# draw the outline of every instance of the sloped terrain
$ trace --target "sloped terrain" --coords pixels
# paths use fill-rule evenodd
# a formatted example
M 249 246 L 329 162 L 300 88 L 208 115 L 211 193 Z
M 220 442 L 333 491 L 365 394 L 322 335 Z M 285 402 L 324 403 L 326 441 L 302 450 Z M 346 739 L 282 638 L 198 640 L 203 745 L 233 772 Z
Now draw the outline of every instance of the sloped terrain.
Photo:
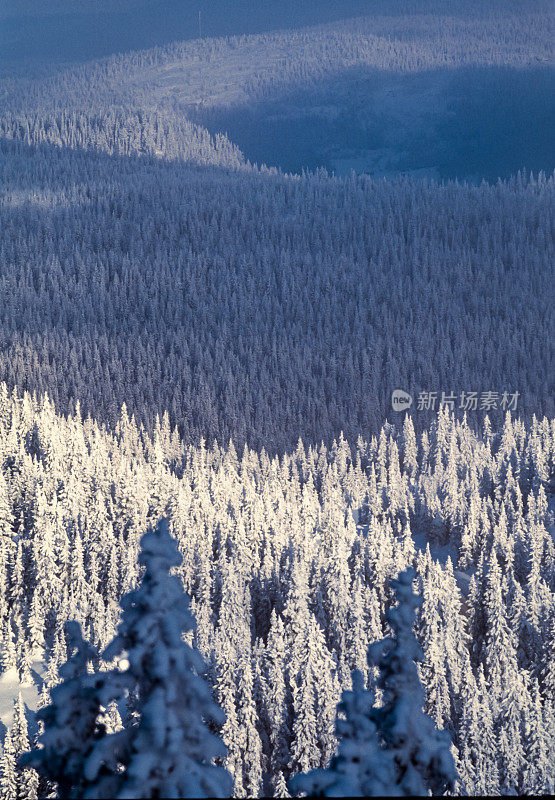
M 67 112 L 91 117 L 90 128 L 98 128 L 106 116 L 107 138 L 113 137 L 113 117 L 124 114 L 130 119 L 129 127 L 141 127 L 136 118 L 140 111 L 147 119 L 156 114 L 177 133 L 181 147 L 159 148 L 159 155 L 188 157 L 190 139 L 197 135 L 187 121 L 206 127 L 212 135 L 227 138 L 243 152 L 246 160 L 297 172 L 322 166 L 343 176 L 353 170 L 379 176 L 401 173 L 478 181 L 507 177 L 520 169 L 552 171 L 551 132 L 554 121 L 552 46 L 552 17 L 544 3 L 508 4 L 501 18 L 494 3 L 473 4 L 474 14 L 458 14 L 440 4 L 430 4 L 426 14 L 417 3 L 401 9 L 375 3 L 375 14 L 305 29 L 181 42 L 139 52 L 115 56 L 60 72 L 39 81 L 5 81 L 0 96 L 0 111 L 4 117 L 40 119 L 44 128 Z M 120 126 L 117 135 L 127 142 L 124 126 Z M 88 137 L 93 145 L 99 137 Z M 82 146 L 81 138 L 71 146 Z
M 0 8 L 0 739 L 0 795 L 5 800 L 56 796 L 47 779 L 67 781 L 67 796 L 155 796 L 198 796 L 188 768 L 207 758 L 187 711 L 207 720 L 207 706 L 166 668 L 186 646 L 197 684 L 227 715 L 212 715 L 212 733 L 225 745 L 215 762 L 228 771 L 234 797 L 288 796 L 289 778 L 320 768 L 316 780 L 334 786 L 337 747 L 349 750 L 350 794 L 419 794 L 413 788 L 440 786 L 439 760 L 457 795 L 548 795 L 555 790 L 554 302 L 552 6 L 545 0 L 258 0 L 5 0 Z M 389 651 L 399 673 L 413 671 L 406 699 L 426 725 L 394 726 L 398 746 L 389 780 L 374 791 L 393 759 L 391 736 L 369 741 L 385 705 L 373 706 L 384 685 L 367 652 L 392 632 L 393 579 L 407 568 L 404 609 L 418 605 L 408 583 L 422 598 L 421 610 L 405 619 L 404 650 Z M 141 579 L 139 539 L 164 516 L 184 560 L 181 564 L 168 535 L 162 550 L 174 586 L 119 604 Z M 103 651 L 120 623 L 121 608 L 131 609 L 133 637 L 113 673 L 115 694 L 103 684 L 117 650 Z M 55 705 L 33 769 L 22 769 L 18 756 L 36 745 L 35 706 Z M 113 790 L 130 776 L 129 747 L 151 759 L 148 782 L 130 792 Z M 165 792 L 159 769 L 169 742 L 187 792 Z M 63 626 L 77 619 L 88 643 L 75 653 L 76 634 Z M 392 392 L 412 403 L 405 414 L 392 406 Z M 366 736 L 355 763 L 352 743 Z M 419 753 L 404 770 L 405 753 Z
M 155 415 L 167 410 L 188 442 L 205 438 L 279 451 L 294 445 L 300 435 L 309 442 L 329 441 L 342 430 L 351 438 L 377 429 L 392 414 L 391 392 L 398 388 L 418 392 L 497 392 L 499 403 L 489 411 L 498 422 L 503 418 L 502 392 L 520 392 L 518 412 L 553 414 L 553 325 L 551 284 L 553 179 L 516 179 L 493 186 L 439 185 L 406 179 L 375 182 L 365 176 L 344 181 L 321 176 L 290 177 L 245 169 L 189 166 L 146 156 L 115 156 L 52 146 L 3 142 L 0 265 L 4 302 L 0 307 L 0 377 L 15 386 L 49 392 L 60 409 L 69 409 L 78 398 L 84 410 L 113 423 L 123 403 L 151 429 Z M 414 413 L 418 428 L 430 422 L 430 411 Z M 479 423 L 485 412 L 479 408 L 468 413 Z

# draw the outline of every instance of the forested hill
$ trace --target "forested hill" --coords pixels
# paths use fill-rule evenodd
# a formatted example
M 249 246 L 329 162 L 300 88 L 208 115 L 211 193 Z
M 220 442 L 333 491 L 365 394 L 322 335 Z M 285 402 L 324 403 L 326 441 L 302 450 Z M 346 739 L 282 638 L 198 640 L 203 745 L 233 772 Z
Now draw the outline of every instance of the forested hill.
M 293 447 L 300 435 L 307 442 L 331 441 L 342 430 L 349 439 L 377 432 L 386 417 L 395 422 L 390 393 L 400 387 L 417 396 L 421 392 L 454 393 L 519 392 L 518 411 L 530 418 L 533 412 L 553 416 L 553 358 L 551 265 L 554 257 L 551 229 L 553 178 L 524 178 L 477 187 L 410 180 L 376 181 L 362 176 L 340 181 L 320 174 L 293 177 L 242 170 L 186 166 L 147 157 L 125 157 L 2 141 L 1 243 L 0 378 L 18 387 L 49 392 L 59 410 L 69 410 L 78 399 L 84 411 L 113 424 L 123 403 L 151 431 L 155 414 L 167 411 L 188 442 L 216 439 L 276 452 Z M 432 418 L 423 410 L 414 412 L 415 425 L 423 429 Z M 469 422 L 478 425 L 484 410 L 469 407 Z M 490 405 L 492 420 L 502 420 L 502 408 Z
M 388 3 L 381 3 L 378 13 L 331 24 L 286 31 L 280 30 L 262 34 L 197 39 L 192 41 L 174 41 L 164 46 L 118 54 L 67 68 L 50 77 L 3 81 L 0 109 L 30 113 L 69 110 L 97 112 L 114 104 L 152 109 L 163 105 L 168 110 L 178 105 L 183 112 L 197 107 L 244 106 L 260 100 L 277 100 L 291 89 L 315 86 L 324 78 L 339 77 L 351 91 L 357 91 L 357 81 L 375 69 L 384 81 L 389 74 L 423 73 L 446 69 L 451 71 L 467 67 L 481 67 L 513 69 L 552 65 L 551 17 L 544 5 L 534 3 L 511 7 L 501 16 L 489 5 L 474 15 L 453 15 L 440 6 L 431 14 L 416 14 L 405 8 L 393 10 Z M 368 82 L 363 80 L 361 90 L 368 91 Z M 355 81 L 351 80 L 350 71 L 355 71 Z
M 369 0 L 314 0 L 308 3 L 295 0 L 257 0 L 256 4 L 249 0 L 81 0 L 78 4 L 71 0 L 4 0 L 0 9 L 0 67 L 14 71 L 33 70 L 36 74 L 44 63 L 62 64 L 69 62 L 88 60 L 116 53 L 164 45 L 176 39 L 186 40 L 204 36 L 225 36 L 312 25 L 371 12 L 373 3 Z
M 493 14 L 502 9 L 502 15 L 524 11 L 519 0 L 399 0 L 355 0 L 312 0 L 306 3 L 295 0 L 216 0 L 82 0 L 78 3 L 71 0 L 3 0 L 0 9 L 0 70 L 17 74 L 27 72 L 38 75 L 45 65 L 59 65 L 93 59 L 117 53 L 166 45 L 172 41 L 194 39 L 200 36 L 216 37 L 267 32 L 279 29 L 291 29 L 336 21 L 344 18 L 365 15 L 375 16 L 386 11 L 391 14 L 408 13 L 426 16 L 438 12 L 455 16 Z M 527 0 L 526 6 L 545 11 L 548 0 Z

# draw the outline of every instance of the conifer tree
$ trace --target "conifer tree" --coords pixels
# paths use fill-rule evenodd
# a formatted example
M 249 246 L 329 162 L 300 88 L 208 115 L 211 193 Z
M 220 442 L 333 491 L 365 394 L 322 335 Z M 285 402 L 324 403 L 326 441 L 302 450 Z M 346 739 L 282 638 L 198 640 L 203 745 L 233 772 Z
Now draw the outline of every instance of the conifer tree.
M 167 521 L 162 519 L 156 530 L 142 536 L 139 563 L 145 570 L 139 587 L 122 599 L 122 619 L 116 636 L 101 656 L 107 661 L 125 657 L 129 667 L 121 673 L 123 683 L 137 691 L 140 718 L 136 726 L 107 736 L 99 744 L 99 749 L 89 761 L 87 797 L 226 797 L 231 791 L 230 775 L 210 762 L 226 754 L 221 741 L 209 731 L 208 724 L 222 724 L 224 716 L 212 700 L 209 687 L 202 676 L 206 669 L 201 657 L 182 640 L 182 633 L 194 629 L 194 621 L 189 611 L 189 603 L 178 578 L 168 572 L 181 564 L 182 558 L 169 532 Z M 123 770 L 109 776 L 103 775 L 101 767 L 112 747 L 119 754 Z
M 416 610 L 422 601 L 412 593 L 412 585 L 415 575 L 414 569 L 408 569 L 391 582 L 398 604 L 387 612 L 387 618 L 394 636 L 369 645 L 369 664 L 378 666 L 380 670 L 378 685 L 382 691 L 382 706 L 373 710 L 372 717 L 383 745 L 393 758 L 395 769 L 393 784 L 399 794 L 420 795 L 430 791 L 434 794 L 439 794 L 452 787 L 456 777 L 452 754 L 450 750 L 451 742 L 447 733 L 436 729 L 432 721 L 422 710 L 424 703 L 424 693 L 418 677 L 416 662 L 422 662 L 423 655 L 412 630 Z
M 261 765 L 262 749 L 260 737 L 257 727 L 257 710 L 254 702 L 253 687 L 253 679 L 249 649 L 242 659 L 237 690 L 237 722 L 236 735 L 240 749 L 243 778 L 242 783 L 247 797 L 256 797 L 260 796 L 262 785 L 262 774 Z
M 11 621 L 11 613 L 5 617 L 3 626 L 0 657 L 2 669 L 4 672 L 15 667 L 17 663 L 17 656 L 16 647 L 14 642 Z
M 381 749 L 376 725 L 372 719 L 374 696 L 372 692 L 364 689 L 364 680 L 361 672 L 355 670 L 352 675 L 352 690 L 343 692 L 342 700 L 338 707 L 339 714 L 336 721 L 336 733 L 339 743 L 339 752 L 332 759 L 328 769 L 319 768 L 306 774 L 298 774 L 290 780 L 289 787 L 294 794 L 301 792 L 310 796 L 348 797 L 388 796 L 395 792 L 395 770 L 391 752 Z
M 504 686 L 511 685 L 516 669 L 516 644 L 514 635 L 509 626 L 506 616 L 506 609 L 503 601 L 502 590 L 501 574 L 497 558 L 492 550 L 485 579 L 484 611 L 486 620 L 486 633 L 484 645 L 484 664 L 493 700 L 499 700 Z
M 5 734 L 0 762 L 0 794 L 1 800 L 18 800 L 17 759 L 11 732 L 9 728 Z
M 87 665 L 97 657 L 95 649 L 83 640 L 78 622 L 71 621 L 65 623 L 65 631 L 68 642 L 69 660 L 60 667 L 59 671 L 62 682 L 50 689 L 51 703 L 37 711 L 37 720 L 43 723 L 44 729 L 38 740 L 40 747 L 22 755 L 20 761 L 21 767 L 34 767 L 45 780 L 57 783 L 59 798 L 83 797 L 87 786 L 86 765 L 98 738 L 103 735 L 103 729 L 97 723 L 101 707 L 98 697 L 98 690 L 104 678 L 88 674 Z
M 300 791 L 315 796 L 339 796 L 422 795 L 429 790 L 436 795 L 453 787 L 456 776 L 449 737 L 442 731 L 438 731 L 422 709 L 424 698 L 415 663 L 422 660 L 422 654 L 412 631 L 415 609 L 420 603 L 411 588 L 415 573 L 413 569 L 408 569 L 392 582 L 398 603 L 387 615 L 394 637 L 370 644 L 368 651 L 369 664 L 380 668 L 378 683 L 381 690 L 383 706 L 375 707 L 373 694 L 365 689 L 363 675 L 356 670 L 353 674 L 353 689 L 344 693 L 336 726 L 339 742 L 339 752 L 332 760 L 328 769 L 318 769 L 291 779 L 289 786 L 293 792 Z
M 11 739 L 16 758 L 16 764 L 18 758 L 24 753 L 29 750 L 29 743 L 28 728 L 25 709 L 21 693 L 20 691 L 14 703 L 13 725 L 11 731 Z M 38 774 L 34 768 L 22 768 L 16 765 L 16 778 L 18 789 L 18 798 L 21 800 L 36 800 L 38 794 L 39 782 Z
M 289 748 L 290 741 L 289 716 L 286 701 L 285 668 L 286 650 L 283 621 L 273 609 L 271 617 L 271 622 L 265 654 L 265 709 L 269 727 L 268 733 L 270 742 L 270 764 L 271 770 L 274 774 L 283 776 L 283 771 L 289 762 L 290 757 Z

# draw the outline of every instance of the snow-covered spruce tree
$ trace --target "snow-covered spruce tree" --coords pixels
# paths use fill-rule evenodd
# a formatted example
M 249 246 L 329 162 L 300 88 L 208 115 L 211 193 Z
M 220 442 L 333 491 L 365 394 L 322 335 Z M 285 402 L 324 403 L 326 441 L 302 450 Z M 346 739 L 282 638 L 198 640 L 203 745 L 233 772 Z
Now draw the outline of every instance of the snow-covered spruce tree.
M 0 762 L 0 796 L 1 800 L 17 800 L 18 794 L 18 784 L 17 761 L 11 730 L 9 728 L 5 734 Z
M 416 610 L 421 601 L 411 590 L 415 572 L 411 567 L 391 581 L 398 603 L 386 616 L 395 635 L 369 645 L 368 664 L 379 667 L 378 685 L 383 695 L 383 706 L 374 707 L 374 693 L 364 689 L 363 675 L 358 671 L 353 672 L 353 690 L 344 692 L 336 725 L 340 751 L 332 760 L 328 769 L 320 769 L 292 778 L 289 784 L 291 790 L 315 796 L 389 796 L 439 794 L 453 787 L 456 777 L 449 736 L 435 727 L 432 721 L 423 711 L 424 697 L 415 662 L 422 660 L 423 656 L 412 629 Z
M 386 616 L 394 635 L 369 645 L 368 657 L 369 665 L 379 667 L 378 685 L 382 692 L 382 706 L 371 710 L 371 718 L 377 728 L 381 746 L 393 760 L 393 784 L 388 793 L 398 795 L 426 795 L 430 790 L 434 796 L 452 788 L 457 775 L 450 749 L 451 743 L 448 732 L 438 730 L 431 719 L 423 712 L 424 692 L 418 676 L 416 662 L 422 661 L 423 655 L 413 632 L 415 610 L 422 602 L 411 590 L 416 571 L 411 568 L 399 574 L 398 578 L 391 581 L 398 604 L 389 610 Z
M 22 696 L 20 691 L 14 703 L 13 722 L 10 732 L 12 745 L 16 759 L 23 753 L 29 750 L 29 740 L 25 706 Z M 39 778 L 36 770 L 28 768 L 23 769 L 17 765 L 16 770 L 17 794 L 19 800 L 36 800 L 38 793 Z
M 364 679 L 362 673 L 356 670 L 352 674 L 353 691 L 344 691 L 338 709 L 342 714 L 338 716 L 336 723 L 336 733 L 340 741 L 338 754 L 332 758 L 329 768 L 314 770 L 306 774 L 298 774 L 289 781 L 289 788 L 295 795 L 299 792 L 312 796 L 328 796 L 332 797 L 351 796 L 359 797 L 368 796 L 385 796 L 394 793 L 394 767 L 391 753 L 380 748 L 376 725 L 371 718 L 374 696 L 372 692 L 364 689 Z
M 121 600 L 122 616 L 117 635 L 101 656 L 108 661 L 121 657 L 129 662 L 123 674 L 116 669 L 110 675 L 121 675 L 129 690 L 137 692 L 138 725 L 102 738 L 87 765 L 88 782 L 84 798 L 225 797 L 231 795 L 232 781 L 225 770 L 212 764 L 214 759 L 225 756 L 225 749 L 219 738 L 209 732 L 208 723 L 222 724 L 224 714 L 213 701 L 209 687 L 202 676 L 206 668 L 201 656 L 182 640 L 182 633 L 194 629 L 194 622 L 189 610 L 189 602 L 178 577 L 169 574 L 171 568 L 181 565 L 182 558 L 169 532 L 167 520 L 161 520 L 156 530 L 142 536 L 139 563 L 146 568 L 140 585 Z M 122 768 L 117 773 L 103 774 L 103 766 L 115 747 Z
M 58 798 L 82 797 L 86 786 L 85 764 L 95 745 L 97 738 L 103 736 L 104 730 L 97 722 L 101 708 L 98 697 L 98 691 L 104 680 L 105 673 L 94 675 L 88 674 L 87 665 L 97 657 L 96 649 L 83 640 L 79 624 L 74 621 L 67 621 L 64 626 L 70 654 L 68 661 L 59 668 L 61 682 L 50 690 L 51 703 L 38 711 L 36 716 L 38 721 L 43 723 L 44 729 L 38 740 L 39 748 L 23 754 L 19 762 L 21 767 L 34 767 L 42 778 L 58 784 Z

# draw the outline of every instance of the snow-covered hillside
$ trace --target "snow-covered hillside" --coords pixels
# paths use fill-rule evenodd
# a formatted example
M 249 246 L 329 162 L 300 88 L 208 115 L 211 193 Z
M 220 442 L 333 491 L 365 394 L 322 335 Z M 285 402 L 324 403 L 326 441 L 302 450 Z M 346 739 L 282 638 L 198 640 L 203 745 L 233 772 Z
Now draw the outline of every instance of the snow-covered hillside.
M 293 447 L 300 435 L 308 442 L 331 441 L 342 429 L 352 440 L 399 416 L 391 407 L 391 391 L 401 387 L 413 393 L 415 406 L 420 392 L 436 392 L 435 408 L 444 394 L 456 393 L 457 414 L 463 415 L 462 393 L 477 392 L 477 403 L 466 410 L 474 425 L 482 420 L 481 393 L 497 393 L 489 412 L 497 423 L 503 418 L 502 392 L 519 392 L 518 411 L 530 419 L 533 413 L 553 414 L 552 330 L 550 209 L 553 201 L 554 179 L 521 177 L 493 186 L 441 186 L 412 179 L 373 182 L 365 176 L 342 181 L 322 176 L 289 177 L 250 170 L 233 160 L 234 151 L 198 148 L 196 167 L 149 156 L 110 155 L 61 146 L 60 129 L 53 126 L 45 132 L 57 145 L 0 141 L 2 167 L 0 272 L 5 301 L 0 305 L 0 380 L 51 394 L 60 410 L 70 410 L 78 398 L 86 412 L 113 423 L 123 402 L 151 430 L 156 414 L 167 410 L 188 442 L 230 440 L 274 452 Z M 87 118 L 66 116 L 62 131 L 69 141 L 92 140 Z M 126 128 L 119 135 L 115 116 L 109 142 L 141 141 L 141 128 Z M 143 127 L 145 149 L 156 147 L 158 126 Z M 418 429 L 426 426 L 434 414 L 425 408 L 413 411 Z M 223 166 L 214 166 L 213 155 L 220 155 Z
M 188 151 L 191 121 L 234 143 L 248 160 L 298 172 L 323 166 L 343 176 L 353 170 L 383 177 L 401 172 L 439 177 L 496 180 L 523 168 L 535 171 L 552 169 L 551 133 L 554 118 L 551 18 L 542 3 L 507 6 L 501 19 L 494 3 L 477 4 L 475 14 L 463 16 L 437 4 L 430 13 L 415 13 L 417 5 L 395 14 L 387 4 L 377 4 L 373 15 L 298 30 L 190 41 L 113 57 L 38 80 L 5 80 L 0 86 L 0 114 L 49 119 L 62 111 L 91 115 L 96 128 L 124 107 L 128 115 L 157 113 L 179 134 L 181 152 Z
M 168 44 L 172 41 L 198 38 L 199 34 L 207 37 L 247 34 L 316 24 L 371 12 L 375 3 L 364 0 L 313 0 L 307 3 L 294 0 L 215 0 L 68 0 L 4 0 L 0 5 L 0 69 L 12 74 L 30 72 L 36 75 L 49 64 L 59 66 L 69 62 L 80 62 L 116 53 Z

